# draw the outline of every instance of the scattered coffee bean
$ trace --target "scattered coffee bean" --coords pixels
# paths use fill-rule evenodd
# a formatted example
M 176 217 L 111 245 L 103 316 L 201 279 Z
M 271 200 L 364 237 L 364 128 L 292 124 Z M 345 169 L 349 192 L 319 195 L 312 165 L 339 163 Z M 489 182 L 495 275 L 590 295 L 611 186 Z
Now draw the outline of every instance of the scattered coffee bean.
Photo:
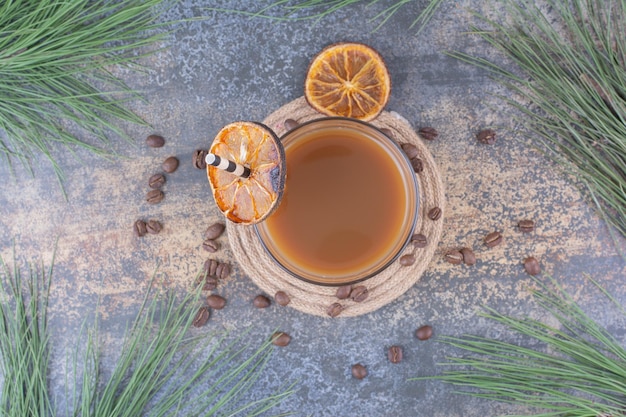
M 226 304 L 226 299 L 218 295 L 214 294 L 207 296 L 207 304 L 212 308 L 218 310 L 220 310 L 224 308 Z
M 216 272 L 216 277 L 222 280 L 228 277 L 230 273 L 230 265 L 222 263 L 218 264 L 218 269 Z M 222 266 L 220 270 L 219 266 Z
M 477 140 L 482 143 L 487 144 L 491 144 L 495 143 L 496 139 L 496 133 L 494 130 L 490 129 L 486 129 L 481 131 L 477 134 Z
M 502 243 L 503 239 L 503 238 L 500 232 L 494 231 L 485 236 L 484 241 L 485 245 L 490 248 L 494 247 Z
M 207 273 L 208 276 L 215 277 L 216 275 L 216 271 L 219 264 L 216 260 L 212 259 L 207 259 L 204 264 L 204 269 Z
M 192 156 L 192 162 L 193 166 L 197 169 L 206 169 L 206 156 L 208 152 L 207 150 L 202 149 L 198 149 L 196 150 L 195 150 Z
M 149 220 L 146 225 L 146 229 L 148 233 L 153 234 L 157 234 L 162 230 L 162 226 L 161 223 L 155 220 Z
M 149 135 L 146 139 L 146 144 L 151 147 L 155 148 L 159 148 L 163 146 L 165 144 L 165 140 L 162 136 L 152 134 L 154 135 Z
M 432 327 L 429 325 L 426 325 L 422 326 L 416 330 L 415 335 L 419 340 L 427 340 L 431 338 L 433 333 Z
M 339 299 L 346 299 L 350 297 L 350 294 L 352 290 L 352 286 L 350 285 L 345 285 L 338 288 L 337 287 L 336 296 Z
M 160 174 L 154 174 L 149 178 L 148 183 L 149 187 L 153 189 L 159 189 L 163 186 L 166 181 L 166 179 L 164 175 Z
M 176 157 L 172 156 L 169 156 L 162 164 L 162 169 L 167 173 L 172 173 L 176 171 L 179 165 L 179 161 Z
M 534 257 L 529 257 L 525 259 L 524 258 L 523 264 L 525 269 L 528 274 L 533 276 L 538 275 L 541 271 L 541 269 L 538 260 Z
M 438 131 L 435 129 L 431 127 L 421 127 L 418 132 L 419 134 L 423 139 L 432 141 L 438 137 Z
M 416 258 L 414 254 L 408 254 L 401 257 L 400 256 L 399 262 L 401 266 L 410 266 L 414 264 L 416 260 Z
M 207 252 L 214 253 L 218 251 L 220 247 L 219 243 L 215 241 L 210 239 L 206 239 L 203 243 L 202 245 L 203 249 L 207 251 Z
M 291 340 L 291 336 L 286 333 L 282 332 L 275 332 L 272 336 L 272 344 L 273 344 L 280 347 L 283 347 L 288 346 Z
M 358 285 L 353 288 L 350 294 L 350 298 L 355 302 L 361 302 L 368 298 L 369 293 L 367 288 L 366 287 L 362 285 Z
M 429 210 L 428 215 L 429 219 L 435 221 L 440 219 L 442 215 L 442 211 L 441 208 L 437 207 L 434 207 Z
M 380 130 L 388 137 L 391 139 L 395 139 L 394 138 L 393 132 L 390 129 L 386 128 L 381 128 Z
M 463 261 L 463 256 L 461 252 L 457 250 L 453 250 L 448 252 L 444 255 L 446 261 L 452 264 L 457 265 L 461 264 Z
M 161 202 L 164 198 L 164 194 L 161 190 L 155 189 L 150 191 L 149 191 L 146 196 L 146 201 L 150 204 L 157 204 Z
M 403 358 L 403 351 L 401 347 L 399 346 L 391 346 L 388 350 L 388 358 L 390 362 L 396 364 L 401 362 Z
M 353 364 L 351 370 L 352 376 L 357 379 L 361 380 L 365 378 L 366 377 L 368 373 L 366 367 L 361 364 Z
M 274 296 L 276 303 L 282 306 L 285 306 L 289 304 L 291 300 L 289 296 L 283 291 L 277 291 L 275 295 Z
M 214 240 L 221 236 L 225 229 L 225 225 L 222 223 L 214 223 L 208 227 L 204 233 L 204 237 L 205 239 Z
M 206 307 L 200 307 L 192 323 L 194 327 L 201 327 L 205 325 L 208 320 L 210 316 L 210 312 L 208 308 Z
M 519 221 L 518 226 L 519 230 L 523 233 L 528 233 L 533 231 L 535 226 L 534 221 L 530 220 L 523 220 Z
M 284 127 L 286 131 L 289 131 L 293 129 L 299 125 L 299 123 L 293 119 L 286 119 L 284 122 Z
M 408 143 L 404 143 L 400 145 L 402 149 L 408 158 L 410 160 L 418 157 L 418 150 L 416 146 L 412 144 Z
M 216 278 L 211 276 L 207 275 L 203 284 L 202 290 L 207 291 L 211 291 L 217 288 L 218 282 Z
M 410 161 L 412 167 L 415 173 L 419 173 L 423 172 L 424 168 L 424 166 L 423 161 L 419 158 L 412 158 Z
M 332 303 L 327 309 L 327 314 L 331 317 L 335 317 L 339 315 L 343 310 L 343 306 L 339 303 Z
M 416 248 L 424 248 L 427 246 L 428 242 L 427 238 L 425 235 L 421 234 L 415 234 L 411 237 L 411 241 Z
M 472 249 L 467 247 L 463 248 L 462 248 L 460 252 L 462 255 L 463 262 L 467 265 L 470 266 L 474 265 L 476 262 L 476 258 L 474 253 Z
M 135 235 L 139 237 L 143 237 L 147 232 L 147 227 L 146 223 L 142 220 L 137 220 L 134 224 L 133 228 L 134 230 Z
M 265 308 L 269 307 L 271 303 L 269 298 L 263 295 L 258 295 L 254 298 L 253 303 L 254 307 L 259 308 Z

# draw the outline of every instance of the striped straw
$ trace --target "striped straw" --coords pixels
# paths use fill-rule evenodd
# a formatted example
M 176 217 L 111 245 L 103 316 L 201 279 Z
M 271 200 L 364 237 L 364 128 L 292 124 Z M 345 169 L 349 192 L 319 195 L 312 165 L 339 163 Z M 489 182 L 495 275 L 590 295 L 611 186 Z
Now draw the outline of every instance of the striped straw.
M 224 170 L 242 178 L 248 178 L 250 174 L 250 169 L 244 166 L 214 154 L 208 153 L 205 159 L 207 165 L 210 165 L 222 170 Z

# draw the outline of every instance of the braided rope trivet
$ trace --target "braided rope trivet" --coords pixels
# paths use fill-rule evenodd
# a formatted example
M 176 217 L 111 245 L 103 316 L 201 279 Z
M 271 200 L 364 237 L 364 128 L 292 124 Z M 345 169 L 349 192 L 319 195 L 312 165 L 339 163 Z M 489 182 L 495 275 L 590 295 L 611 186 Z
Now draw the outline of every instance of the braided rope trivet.
M 368 287 L 369 295 L 365 300 L 359 303 L 348 300 L 339 300 L 335 297 L 336 287 L 320 286 L 305 282 L 294 277 L 285 271 L 267 254 L 259 241 L 254 228 L 249 226 L 239 226 L 229 223 L 227 228 L 230 245 L 237 261 L 246 273 L 263 291 L 272 296 L 279 290 L 286 292 L 291 299 L 289 306 L 306 313 L 328 317 L 326 312 L 329 305 L 339 301 L 344 308 L 339 317 L 356 316 L 371 312 L 396 299 L 416 283 L 432 259 L 442 233 L 443 225 L 443 215 L 435 222 L 426 217 L 428 212 L 433 207 L 440 207 L 444 211 L 445 199 L 442 181 L 432 156 L 422 141 L 403 118 L 390 112 L 383 112 L 370 123 L 377 127 L 389 129 L 398 143 L 413 143 L 418 148 L 418 157 L 422 159 L 424 167 L 423 172 L 417 174 L 420 201 L 418 218 L 415 231 L 424 234 L 428 240 L 428 245 L 421 249 L 408 245 L 403 254 L 414 253 L 417 261 L 411 266 L 401 266 L 397 261 L 380 273 L 359 284 Z M 301 97 L 285 105 L 267 117 L 263 122 L 280 136 L 285 133 L 284 119 L 292 119 L 299 123 L 323 117 L 309 106 L 305 99 Z

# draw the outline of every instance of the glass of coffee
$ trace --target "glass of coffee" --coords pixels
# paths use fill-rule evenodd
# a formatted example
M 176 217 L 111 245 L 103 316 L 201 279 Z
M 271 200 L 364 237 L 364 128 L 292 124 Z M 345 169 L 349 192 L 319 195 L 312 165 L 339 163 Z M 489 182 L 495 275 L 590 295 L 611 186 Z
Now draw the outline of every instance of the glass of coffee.
M 410 162 L 398 144 L 374 126 L 357 120 L 344 118 L 324 118 L 301 124 L 285 134 L 281 139 L 286 154 L 287 176 L 284 195 L 278 209 L 255 227 L 262 244 L 271 257 L 284 269 L 300 279 L 319 285 L 338 286 L 359 282 L 379 273 L 396 259 L 410 240 L 416 224 L 419 200 L 418 185 Z

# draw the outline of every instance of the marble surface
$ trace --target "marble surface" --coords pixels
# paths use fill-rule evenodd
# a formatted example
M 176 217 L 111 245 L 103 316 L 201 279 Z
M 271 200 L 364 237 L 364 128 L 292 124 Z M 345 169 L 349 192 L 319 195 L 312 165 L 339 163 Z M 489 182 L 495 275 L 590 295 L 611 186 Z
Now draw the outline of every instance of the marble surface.
M 291 345 L 276 350 L 255 390 L 257 396 L 272 392 L 286 380 L 297 382 L 297 391 L 276 409 L 309 416 L 487 416 L 526 411 L 517 407 L 455 395 L 452 387 L 434 381 L 409 381 L 413 377 L 440 374 L 437 364 L 458 352 L 437 341 L 437 335 L 480 334 L 525 343 L 521 339 L 477 315 L 483 305 L 517 316 L 544 317 L 543 311 L 532 301 L 527 288 L 532 282 L 520 262 L 529 255 L 538 257 L 543 270 L 564 286 L 583 307 L 624 341 L 624 317 L 606 307 L 586 276 L 598 280 L 620 301 L 626 301 L 626 263 L 617 250 L 626 253 L 626 241 L 613 237 L 572 178 L 567 178 L 533 148 L 537 142 L 496 95 L 509 94 L 486 73 L 445 54 L 453 50 L 501 59 L 467 30 L 473 20 L 469 8 L 494 16 L 500 11 L 479 0 L 446 1 L 420 35 L 408 27 L 426 2 L 411 2 L 379 29 L 374 18 L 387 5 L 362 1 L 320 20 L 281 22 L 206 9 L 210 6 L 258 11 L 264 1 L 179 1 L 160 19 L 205 18 L 176 23 L 162 50 L 144 61 L 145 74 L 115 68 L 115 74 L 141 92 L 146 101 L 129 104 L 151 127 L 119 124 L 136 142 L 113 141 L 112 150 L 121 155 L 108 161 L 78 150 L 77 157 L 61 148 L 55 150 L 66 175 L 66 200 L 48 163 L 35 164 L 35 178 L 16 166 L 16 177 L 2 164 L 0 172 L 5 179 L 0 187 L 0 255 L 10 260 L 14 244 L 19 254 L 50 262 L 57 243 L 50 311 L 55 357 L 52 376 L 57 386 L 62 378 L 64 348 L 72 346 L 84 319 L 99 313 L 105 351 L 113 355 L 123 336 L 126 323 L 134 317 L 158 264 L 156 286 L 184 294 L 207 257 L 233 263 L 233 256 L 225 235 L 219 240 L 223 248 L 212 256 L 201 248 L 203 229 L 222 218 L 213 201 L 205 174 L 191 165 L 193 150 L 208 147 L 221 126 L 236 120 L 263 120 L 269 113 L 303 94 L 303 82 L 309 60 L 326 45 L 341 41 L 359 41 L 373 46 L 385 57 L 394 86 L 387 109 L 403 115 L 416 129 L 432 125 L 441 134 L 428 145 L 439 167 L 446 189 L 447 208 L 443 236 L 436 255 L 419 282 L 394 302 L 362 317 L 329 319 L 307 315 L 275 304 L 261 311 L 252 307 L 252 299 L 261 292 L 234 262 L 232 275 L 215 291 L 229 300 L 225 309 L 214 312 L 208 324 L 196 332 L 249 331 L 246 339 L 254 344 L 279 329 L 292 335 Z M 145 203 L 148 177 L 160 171 L 161 161 L 173 155 L 181 159 L 180 169 L 167 176 L 164 201 L 156 206 Z M 472 267 L 450 265 L 442 256 L 449 248 L 473 246 L 479 261 Z M 158 236 L 134 237 L 132 227 L 137 218 L 158 219 L 165 227 Z M 474 135 L 483 128 L 495 128 L 499 139 L 491 146 L 478 143 Z M 482 238 L 494 229 L 504 233 L 504 243 L 490 250 L 482 245 Z M 143 139 L 154 132 L 166 137 L 166 145 L 158 150 L 146 147 Z M 404 348 L 404 361 L 393 365 L 387 358 L 387 347 L 398 344 Z M 434 327 L 434 339 L 417 341 L 413 331 L 425 323 Z M 370 375 L 362 381 L 351 378 L 350 365 L 359 362 L 367 366 Z M 537 231 L 523 235 L 515 229 L 519 219 L 534 219 Z

